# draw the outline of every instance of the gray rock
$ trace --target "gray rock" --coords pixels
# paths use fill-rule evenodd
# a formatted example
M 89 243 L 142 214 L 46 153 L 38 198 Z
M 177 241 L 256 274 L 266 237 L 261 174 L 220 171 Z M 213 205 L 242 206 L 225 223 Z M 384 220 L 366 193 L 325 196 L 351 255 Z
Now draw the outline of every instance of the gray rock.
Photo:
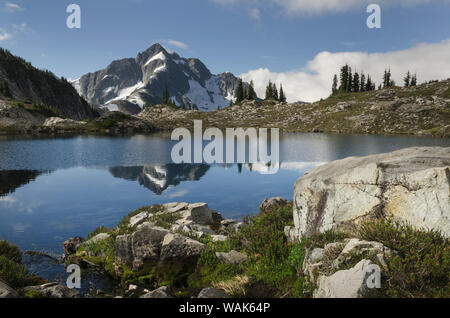
M 171 232 L 167 230 L 159 227 L 156 227 L 149 223 L 144 223 L 138 227 L 137 231 L 129 235 L 118 236 L 116 239 L 116 250 L 115 254 L 117 263 L 120 264 L 130 266 L 136 271 L 141 269 L 146 262 L 156 262 L 159 260 L 164 237 Z
M 203 225 L 213 225 L 215 221 L 213 215 L 213 211 L 209 209 L 208 204 L 204 203 L 197 203 L 195 204 L 190 204 L 188 208 L 188 210 L 183 213 L 183 218 L 187 220 L 191 220 L 195 223 Z
M 199 293 L 198 298 L 210 298 L 215 299 L 228 298 L 224 290 L 220 289 L 212 288 L 205 288 Z
M 295 184 L 294 207 L 294 218 L 296 237 L 306 236 L 332 229 L 340 229 L 356 223 L 365 217 L 383 214 L 396 220 L 407 222 L 417 228 L 440 230 L 447 238 L 450 234 L 450 204 L 449 193 L 450 148 L 426 147 L 404 149 L 392 153 L 363 157 L 354 157 L 333 162 L 319 167 L 299 179 Z
M 0 299 L 3 298 L 19 298 L 19 294 L 12 288 L 2 281 L 0 279 Z
M 337 268 L 348 259 L 356 255 L 361 255 L 363 254 L 368 255 L 372 255 L 377 257 L 381 264 L 386 264 L 385 259 L 393 253 L 390 249 L 386 247 L 382 244 L 378 242 L 371 242 L 362 240 L 355 238 L 345 240 L 347 243 L 340 254 L 333 262 L 333 267 Z M 329 246 L 326 247 L 329 248 Z
M 369 260 L 363 260 L 354 267 L 348 270 L 339 271 L 329 277 L 325 276 L 320 276 L 318 279 L 318 286 L 314 293 L 314 298 L 361 298 L 365 296 L 368 291 L 367 278 L 372 274 L 369 270 L 369 266 L 374 264 Z
M 211 237 L 213 242 L 221 242 L 226 241 L 227 237 L 223 235 L 212 235 Z
M 162 287 L 147 293 L 141 296 L 140 298 L 173 298 L 171 289 L 169 286 L 166 286 Z
M 276 208 L 284 206 L 288 204 L 288 202 L 286 199 L 279 197 L 273 197 L 275 198 L 265 199 L 263 202 L 260 206 L 260 210 L 264 211 L 268 211 L 273 209 Z
M 165 209 L 168 213 L 174 213 L 179 212 L 188 208 L 189 204 L 182 202 L 173 202 L 175 203 L 170 203 L 163 205 Z
M 193 261 L 197 260 L 202 252 L 206 247 L 205 245 L 199 242 L 179 234 L 168 233 L 166 234 L 162 243 L 162 246 L 160 258 L 160 262 L 169 261 L 186 262 Z
M 240 265 L 246 261 L 247 260 L 247 256 L 246 255 L 233 250 L 234 251 L 232 251 L 228 253 L 222 253 L 216 252 L 216 257 L 221 261 L 227 264 L 234 265 Z
M 70 288 L 57 284 L 59 283 L 50 283 L 38 286 L 33 286 L 24 288 L 25 292 L 30 291 L 36 291 L 40 293 L 41 297 L 46 298 L 75 298 L 79 297 L 79 292 L 73 289 L 68 289 Z
M 135 216 L 134 216 L 131 218 L 130 219 L 129 227 L 131 228 L 141 224 L 142 223 L 148 218 L 152 216 L 151 215 L 149 212 L 145 211 L 144 211 Z
M 106 233 L 99 233 L 99 234 L 95 236 L 89 240 L 84 243 L 88 245 L 91 243 L 97 243 L 105 240 L 109 238 L 110 238 L 110 234 Z
M 77 121 L 69 119 L 65 119 L 57 117 L 50 117 L 52 118 L 47 118 L 44 123 L 43 126 L 47 128 L 59 129 L 63 129 L 78 128 L 81 126 L 86 125 L 86 122 L 81 121 Z

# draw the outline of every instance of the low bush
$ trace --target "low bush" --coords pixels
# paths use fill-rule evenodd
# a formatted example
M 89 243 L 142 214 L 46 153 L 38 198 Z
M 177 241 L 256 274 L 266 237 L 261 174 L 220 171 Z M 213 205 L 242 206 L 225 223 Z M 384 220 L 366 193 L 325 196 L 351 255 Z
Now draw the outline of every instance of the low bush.
M 418 230 L 409 225 L 389 220 L 382 219 L 380 220 L 372 221 L 362 224 L 359 230 L 359 234 L 362 239 L 380 242 L 394 251 L 394 255 L 387 261 L 387 271 L 384 271 L 383 286 L 379 296 L 388 297 L 450 297 L 449 274 L 450 276 L 450 251 L 449 240 L 445 238 L 442 234 L 434 230 L 428 231 Z
M 0 241 L 0 256 L 6 257 L 8 259 L 12 261 L 17 263 L 21 263 L 22 261 L 22 253 L 18 247 L 6 241 Z
M 12 287 L 15 288 L 27 286 L 27 283 L 29 279 L 28 272 L 24 266 L 9 259 L 4 256 L 0 256 L 0 278 L 6 283 Z

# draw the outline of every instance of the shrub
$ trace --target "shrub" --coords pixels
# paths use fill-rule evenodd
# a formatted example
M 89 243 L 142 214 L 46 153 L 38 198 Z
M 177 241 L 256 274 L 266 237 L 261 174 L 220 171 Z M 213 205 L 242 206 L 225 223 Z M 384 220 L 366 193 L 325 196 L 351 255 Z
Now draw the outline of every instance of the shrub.
M 174 225 L 178 219 L 179 220 L 182 217 L 180 213 L 164 213 L 166 214 L 161 214 L 153 216 L 150 220 L 152 222 L 157 226 L 167 229 L 170 229 L 172 225 Z
M 13 288 L 22 287 L 26 286 L 26 283 L 28 279 L 28 273 L 27 269 L 23 266 L 3 256 L 0 256 L 0 278 Z
M 341 241 L 349 237 L 349 235 L 345 233 L 336 231 L 334 230 L 330 230 L 322 233 L 316 233 L 309 237 L 305 239 L 306 247 L 311 248 L 323 248 L 328 244 L 335 242 Z
M 37 298 L 41 298 L 41 293 L 40 295 L 39 291 L 34 290 L 30 290 L 25 293 L 25 298 L 30 298 L 32 299 Z
M 22 253 L 18 247 L 5 241 L 0 241 L 0 256 L 3 256 L 12 261 L 17 263 L 21 263 L 22 261 Z
M 415 229 L 411 226 L 390 220 L 381 219 L 381 220 L 370 221 L 362 224 L 359 230 L 359 234 L 362 239 L 379 242 L 392 249 L 395 253 L 391 258 L 387 260 L 387 270 L 383 279 L 383 287 L 380 292 L 379 296 L 390 297 L 450 297 L 449 279 L 450 267 L 450 253 L 449 240 L 442 236 L 442 234 L 434 230 L 428 231 L 423 231 Z

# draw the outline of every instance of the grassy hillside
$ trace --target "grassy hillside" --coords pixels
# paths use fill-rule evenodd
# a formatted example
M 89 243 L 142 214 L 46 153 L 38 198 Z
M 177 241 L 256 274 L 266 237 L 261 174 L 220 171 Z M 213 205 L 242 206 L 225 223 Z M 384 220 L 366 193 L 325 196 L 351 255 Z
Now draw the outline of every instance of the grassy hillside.
M 419 135 L 428 135 L 446 137 L 450 136 L 450 80 L 420 85 L 416 87 L 404 88 L 395 87 L 376 91 L 357 93 L 342 93 L 311 104 L 279 104 L 275 102 L 264 102 L 260 104 L 255 102 L 249 102 L 208 113 L 160 106 L 146 109 L 138 116 L 154 121 L 155 126 L 169 130 L 178 127 L 192 127 L 194 120 L 203 120 L 205 126 L 222 128 L 233 127 L 276 127 L 288 132 L 309 132 L 375 134 L 392 135 L 396 134 Z
M 81 119 L 92 118 L 99 116 L 82 97 L 80 97 L 75 89 L 68 81 L 63 78 L 57 78 L 52 72 L 40 70 L 34 67 L 30 63 L 19 57 L 15 56 L 8 51 L 0 48 L 0 97 L 12 105 L 35 105 L 32 110 L 42 110 L 43 114 L 48 115 L 57 115 L 68 118 L 80 120 Z

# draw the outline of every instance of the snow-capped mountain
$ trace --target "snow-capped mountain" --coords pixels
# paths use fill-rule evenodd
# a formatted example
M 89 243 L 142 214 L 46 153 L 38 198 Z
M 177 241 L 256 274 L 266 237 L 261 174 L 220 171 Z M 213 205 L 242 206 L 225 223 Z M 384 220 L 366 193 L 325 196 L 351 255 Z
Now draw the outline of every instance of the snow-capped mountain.
M 111 174 L 115 177 L 132 181 L 136 180 L 143 186 L 149 189 L 156 194 L 160 195 L 167 189 L 172 186 L 176 186 L 185 181 L 193 181 L 200 180 L 209 170 L 210 166 L 205 164 L 165 164 L 161 165 L 150 165 L 130 167 L 118 167 L 110 168 Z
M 183 108 L 210 111 L 229 106 L 234 97 L 238 80 L 232 73 L 224 73 L 214 76 L 200 60 L 193 58 L 182 58 L 176 53 L 169 53 L 159 44 L 154 44 L 147 50 L 138 54 L 136 58 L 131 58 L 114 61 L 106 69 L 84 75 L 72 83 L 78 92 L 90 102 L 99 105 L 106 106 L 111 110 L 121 110 L 135 113 L 145 105 L 150 104 L 154 105 L 161 103 L 163 92 L 167 87 L 171 99 L 176 105 Z

